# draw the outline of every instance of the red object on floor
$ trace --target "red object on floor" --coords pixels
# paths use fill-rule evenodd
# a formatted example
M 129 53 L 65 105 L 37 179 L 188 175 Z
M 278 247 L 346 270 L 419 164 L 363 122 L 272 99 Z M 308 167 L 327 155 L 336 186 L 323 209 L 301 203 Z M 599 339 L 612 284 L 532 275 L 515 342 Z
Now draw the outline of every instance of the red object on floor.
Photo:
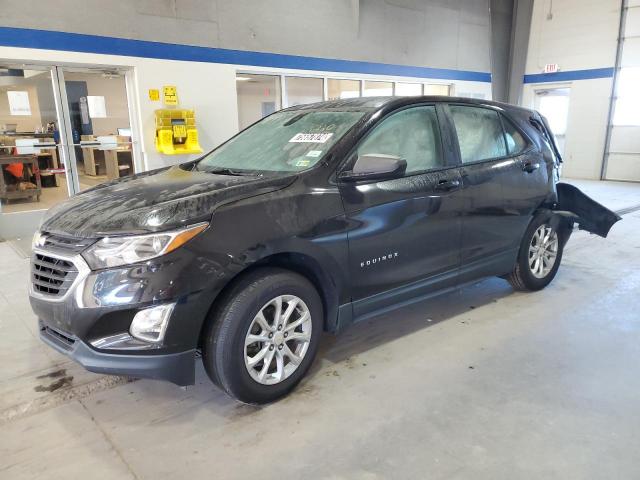
M 22 179 L 23 177 L 23 172 L 24 168 L 22 163 L 13 163 L 6 166 L 5 170 L 12 174 L 15 178 Z

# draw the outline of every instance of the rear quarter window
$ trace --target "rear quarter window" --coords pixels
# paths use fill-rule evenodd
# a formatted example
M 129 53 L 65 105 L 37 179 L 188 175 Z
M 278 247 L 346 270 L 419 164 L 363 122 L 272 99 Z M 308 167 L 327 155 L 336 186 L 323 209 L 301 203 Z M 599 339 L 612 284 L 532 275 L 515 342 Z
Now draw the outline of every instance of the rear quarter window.
M 528 143 L 525 138 L 515 126 L 512 121 L 507 118 L 506 116 L 502 115 L 502 119 L 504 128 L 507 150 L 509 155 L 517 155 L 523 152 L 528 147 Z

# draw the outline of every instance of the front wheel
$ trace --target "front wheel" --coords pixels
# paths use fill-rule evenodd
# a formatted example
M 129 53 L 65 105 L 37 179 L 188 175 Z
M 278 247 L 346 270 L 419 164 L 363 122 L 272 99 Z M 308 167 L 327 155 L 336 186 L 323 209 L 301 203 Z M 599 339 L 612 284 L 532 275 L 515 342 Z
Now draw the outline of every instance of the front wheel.
M 206 371 L 212 380 L 230 395 L 243 402 L 260 404 L 271 402 L 288 393 L 304 376 L 311 364 L 316 353 L 323 323 L 322 303 L 316 290 L 307 279 L 295 273 L 284 270 L 271 268 L 257 270 L 240 279 L 225 295 L 210 319 L 203 341 L 203 360 Z
M 564 245 L 563 232 L 559 227 L 560 223 L 550 214 L 541 214 L 532 220 L 523 237 L 516 263 L 512 272 L 508 275 L 507 279 L 514 289 L 522 291 L 535 291 L 546 287 L 554 278 L 560 265 Z

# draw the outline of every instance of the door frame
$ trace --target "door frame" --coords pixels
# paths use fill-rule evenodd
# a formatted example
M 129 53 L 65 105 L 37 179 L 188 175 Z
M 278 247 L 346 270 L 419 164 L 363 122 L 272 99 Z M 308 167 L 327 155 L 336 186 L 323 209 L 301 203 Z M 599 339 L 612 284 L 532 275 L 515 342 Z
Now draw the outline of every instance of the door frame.
M 571 105 L 571 99 L 572 83 L 552 83 L 548 84 L 539 84 L 534 86 L 533 91 L 533 108 L 539 112 L 540 101 L 542 97 L 546 96 L 549 92 L 553 92 L 559 90 L 566 90 L 569 92 L 565 95 L 554 95 L 557 96 L 565 96 L 568 98 L 567 117 L 567 124 L 565 127 L 565 131 L 563 134 L 559 135 L 552 132 L 557 138 L 562 136 L 562 152 L 563 156 L 566 146 L 566 142 L 569 116 Z
M 132 136 L 131 145 L 135 174 L 145 170 L 145 166 L 141 135 L 140 106 L 136 94 L 136 80 L 134 67 L 97 64 L 55 62 L 10 59 L 0 58 L 0 64 L 17 65 L 26 70 L 30 69 L 48 71 L 50 75 L 56 115 L 60 134 L 59 153 L 66 170 L 67 186 L 69 197 L 80 192 L 79 180 L 71 124 L 71 117 L 68 102 L 64 74 L 65 70 L 83 70 L 87 73 L 115 72 L 124 76 L 127 108 Z
M 54 92 L 58 92 L 59 98 L 56 98 L 56 110 L 60 109 L 62 116 L 58 114 L 59 122 L 63 121 L 65 126 L 64 135 L 61 129 L 61 143 L 66 151 L 70 162 L 70 176 L 67 176 L 69 189 L 69 196 L 75 195 L 81 191 L 80 186 L 72 131 L 71 120 L 64 73 L 68 70 L 72 70 L 76 73 L 84 73 L 95 74 L 107 72 L 120 74 L 124 76 L 125 90 L 127 109 L 131 131 L 131 144 L 132 158 L 135 174 L 144 171 L 142 144 L 140 140 L 141 128 L 138 114 L 140 110 L 136 95 L 131 94 L 137 90 L 133 67 L 106 66 L 96 65 L 68 64 L 57 64 L 51 66 L 52 72 L 52 79 L 55 75 L 57 81 L 54 84 Z

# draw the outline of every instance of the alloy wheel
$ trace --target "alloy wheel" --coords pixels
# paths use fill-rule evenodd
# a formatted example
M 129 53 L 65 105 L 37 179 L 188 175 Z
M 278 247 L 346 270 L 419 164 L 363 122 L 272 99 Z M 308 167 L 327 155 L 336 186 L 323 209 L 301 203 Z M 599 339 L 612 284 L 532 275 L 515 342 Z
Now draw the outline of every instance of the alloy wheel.
M 251 322 L 245 339 L 244 350 L 244 356 L 246 368 L 253 379 L 260 384 L 271 385 L 279 383 L 291 376 L 297 369 L 301 363 L 310 345 L 312 330 L 311 315 L 309 309 L 303 300 L 293 295 L 282 295 L 272 299 L 263 306 Z
M 528 263 L 531 273 L 537 278 L 544 278 L 551 272 L 556 262 L 558 251 L 558 236 L 555 230 L 550 226 L 543 224 L 537 228 L 530 243 L 528 254 Z

